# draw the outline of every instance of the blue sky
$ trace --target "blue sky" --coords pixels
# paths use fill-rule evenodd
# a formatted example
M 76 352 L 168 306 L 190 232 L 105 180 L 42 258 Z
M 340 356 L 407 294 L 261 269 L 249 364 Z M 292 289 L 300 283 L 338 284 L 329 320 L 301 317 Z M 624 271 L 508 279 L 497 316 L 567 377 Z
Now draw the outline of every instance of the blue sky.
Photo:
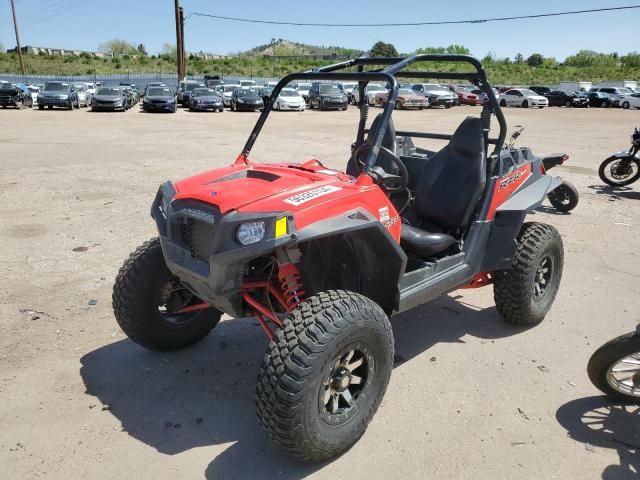
M 485 24 L 379 28 L 320 28 L 247 24 L 195 17 L 188 20 L 185 32 L 186 51 L 205 51 L 224 54 L 247 49 L 269 42 L 272 37 L 320 45 L 336 45 L 366 50 L 377 40 L 392 42 L 402 52 L 409 52 L 419 47 L 462 44 L 481 57 L 491 51 L 499 57 L 513 57 L 519 52 L 527 56 L 535 51 L 561 60 L 581 49 L 625 53 L 639 49 L 637 30 L 640 9 L 625 11 Z M 629 5 L 630 1 L 621 3 L 601 0 L 557 0 L 553 2 L 509 2 L 490 0 L 482 2 L 467 0 L 428 2 L 421 0 L 410 0 L 385 2 L 378 0 L 308 1 L 252 0 L 230 1 L 181 0 L 186 14 L 195 11 L 222 15 L 285 21 L 367 23 L 465 19 Z M 136 44 L 144 43 L 151 54 L 160 51 L 165 43 L 175 44 L 174 0 L 16 0 L 22 45 L 95 50 L 100 43 L 113 38 L 121 38 Z M 0 0 L 0 43 L 7 49 L 15 45 L 9 0 Z

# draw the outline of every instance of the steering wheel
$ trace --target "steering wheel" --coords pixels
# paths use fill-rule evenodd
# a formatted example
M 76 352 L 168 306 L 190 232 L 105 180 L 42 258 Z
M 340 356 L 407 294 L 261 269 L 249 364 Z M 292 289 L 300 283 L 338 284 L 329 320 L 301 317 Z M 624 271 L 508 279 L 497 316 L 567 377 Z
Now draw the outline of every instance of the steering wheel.
M 396 175 L 388 173 L 381 167 L 377 165 L 373 167 L 370 173 L 374 180 L 386 191 L 390 193 L 395 193 L 405 191 L 408 185 L 409 179 L 409 174 L 407 169 L 403 162 L 392 152 L 384 146 L 380 146 L 378 161 L 382 158 L 387 158 L 399 168 L 400 175 Z M 364 162 L 362 159 L 368 154 L 372 147 L 371 143 L 364 143 L 355 150 L 353 155 L 355 163 L 358 169 L 362 171 L 364 167 Z

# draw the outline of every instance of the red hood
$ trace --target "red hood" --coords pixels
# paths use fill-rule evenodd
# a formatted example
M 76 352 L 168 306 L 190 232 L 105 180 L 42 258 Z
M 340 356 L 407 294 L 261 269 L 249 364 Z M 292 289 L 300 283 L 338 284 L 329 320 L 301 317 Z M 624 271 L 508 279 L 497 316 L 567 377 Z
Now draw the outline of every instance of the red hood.
M 269 204 L 280 201 L 286 209 L 293 210 L 298 202 L 296 195 L 321 187 L 332 186 L 321 191 L 323 197 L 337 191 L 334 186 L 347 184 L 354 180 L 350 176 L 338 171 L 326 168 L 316 160 L 310 160 L 301 165 L 287 164 L 264 164 L 234 165 L 213 170 L 179 181 L 175 183 L 176 193 L 175 199 L 190 198 L 217 205 L 223 213 L 250 205 L 259 206 L 261 200 L 270 200 Z

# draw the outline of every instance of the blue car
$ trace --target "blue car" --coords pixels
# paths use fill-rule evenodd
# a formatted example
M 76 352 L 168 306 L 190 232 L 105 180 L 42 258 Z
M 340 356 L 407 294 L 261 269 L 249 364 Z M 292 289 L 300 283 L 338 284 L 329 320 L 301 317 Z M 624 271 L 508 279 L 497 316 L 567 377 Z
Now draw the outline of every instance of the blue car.
M 47 81 L 38 96 L 38 106 L 39 110 L 43 110 L 45 106 L 52 110 L 53 106 L 66 108 L 69 110 L 73 110 L 73 108 L 80 108 L 80 102 L 77 93 L 72 83 L 58 81 Z

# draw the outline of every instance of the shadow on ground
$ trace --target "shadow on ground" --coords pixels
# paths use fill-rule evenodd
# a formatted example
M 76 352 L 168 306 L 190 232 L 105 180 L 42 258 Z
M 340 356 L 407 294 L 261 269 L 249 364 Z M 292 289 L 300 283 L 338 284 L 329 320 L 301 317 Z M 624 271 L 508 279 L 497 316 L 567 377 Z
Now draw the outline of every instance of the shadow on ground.
M 590 185 L 588 188 L 595 191 L 595 193 L 603 195 L 608 195 L 610 201 L 615 201 L 621 199 L 625 199 L 640 200 L 640 191 L 634 190 L 630 187 L 612 187 L 608 185 Z M 637 184 L 640 185 L 640 182 Z
M 585 444 L 587 449 L 604 448 L 616 450 L 619 456 L 619 464 L 609 465 L 602 471 L 602 479 L 607 480 L 627 480 L 640 477 L 640 406 L 633 406 L 613 401 L 603 396 L 597 396 L 578 399 L 572 401 L 560 407 L 556 413 L 557 420 L 567 431 L 571 438 Z
M 292 461 L 272 446 L 261 430 L 254 412 L 253 397 L 255 381 L 266 344 L 264 335 L 253 318 L 221 322 L 211 335 L 198 344 L 179 352 L 167 354 L 149 352 L 127 340 L 119 341 L 82 356 L 80 373 L 85 384 L 87 394 L 97 397 L 121 423 L 124 430 L 131 436 L 165 454 L 173 455 L 196 447 L 236 442 L 212 461 L 205 473 L 207 478 L 300 479 L 321 468 L 323 464 L 308 465 Z M 440 342 L 462 342 L 465 335 L 489 339 L 511 336 L 524 330 L 506 324 L 500 319 L 494 307 L 482 309 L 464 303 L 457 298 L 446 296 L 434 302 L 393 317 L 396 346 L 396 365 L 410 360 Z

